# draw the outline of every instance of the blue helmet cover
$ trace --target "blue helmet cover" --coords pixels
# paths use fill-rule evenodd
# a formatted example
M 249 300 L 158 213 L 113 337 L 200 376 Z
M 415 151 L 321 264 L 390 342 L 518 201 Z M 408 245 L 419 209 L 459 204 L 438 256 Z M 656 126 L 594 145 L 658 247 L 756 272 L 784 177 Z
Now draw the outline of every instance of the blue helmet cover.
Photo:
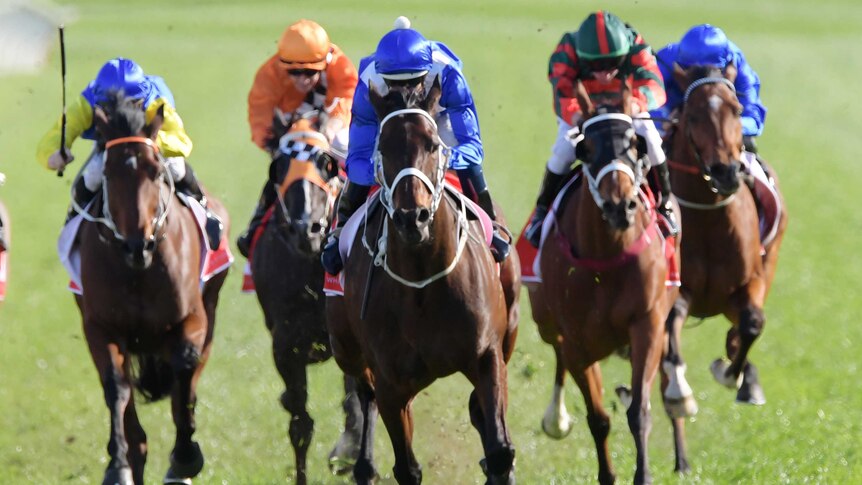
M 683 36 L 679 44 L 677 62 L 683 67 L 688 67 L 694 65 L 714 66 L 724 68 L 732 58 L 727 37 L 721 29 L 708 24 L 702 24 L 693 27 Z
M 375 70 L 381 74 L 393 74 L 429 71 L 433 65 L 431 44 L 418 31 L 407 28 L 391 30 L 380 41 L 375 52 Z
M 112 59 L 105 63 L 98 73 L 93 83 L 94 92 L 99 101 L 103 101 L 107 99 L 107 95 L 112 91 L 123 91 L 125 96 L 135 99 L 140 99 L 145 97 L 146 93 L 145 85 L 147 81 L 143 70 L 140 65 L 131 60 L 120 57 Z

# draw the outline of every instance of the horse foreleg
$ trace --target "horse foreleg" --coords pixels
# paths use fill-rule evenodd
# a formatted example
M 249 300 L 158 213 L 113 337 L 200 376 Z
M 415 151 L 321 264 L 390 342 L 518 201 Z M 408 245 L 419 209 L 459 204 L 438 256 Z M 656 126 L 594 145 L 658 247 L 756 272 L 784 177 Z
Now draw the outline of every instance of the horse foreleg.
M 572 420 L 566 409 L 564 399 L 564 388 L 565 374 L 566 370 L 562 358 L 561 350 L 559 344 L 553 345 L 556 361 L 556 365 L 552 398 L 544 414 L 541 425 L 545 434 L 554 439 L 561 439 L 567 436 L 571 431 Z
M 362 409 L 358 394 L 356 379 L 344 374 L 344 385 L 345 395 L 342 405 L 345 416 L 344 430 L 329 455 L 329 467 L 331 472 L 338 475 L 350 472 L 356 462 L 362 438 L 363 420 Z
M 207 336 L 208 324 L 203 305 L 199 306 L 187 317 L 182 326 L 182 335 L 172 349 L 170 362 L 174 377 L 174 385 L 172 391 L 172 415 L 176 430 L 176 441 L 170 457 L 170 467 L 165 479 L 187 479 L 195 477 L 203 468 L 204 458 L 199 446 L 192 438 L 196 428 L 195 420 L 196 388 L 197 379 L 208 354 Z
M 471 395 L 469 405 L 472 425 L 479 431 L 485 456 L 480 462 L 488 484 L 505 484 L 514 483 L 514 472 L 515 450 L 510 437 L 506 422 L 507 402 L 507 369 L 499 350 L 491 349 L 479 358 L 475 374 L 469 376 L 475 387 Z
M 147 458 L 147 436 L 141 425 L 136 412 L 134 394 L 132 394 L 127 405 L 125 415 L 125 426 L 127 438 L 129 445 L 128 454 L 135 484 L 144 485 L 144 471 Z
M 378 413 L 375 394 L 368 371 L 365 371 L 362 377 L 356 378 L 356 390 L 362 414 L 362 426 L 360 450 L 353 471 L 354 479 L 358 485 L 370 484 L 378 477 L 373 461 L 373 454 L 374 436 Z
M 387 383 L 377 382 L 376 387 L 376 397 L 380 414 L 389 435 L 395 459 L 393 470 L 394 476 L 399 485 L 410 484 L 419 484 L 423 481 L 421 468 L 416 459 L 412 447 L 413 427 L 412 404 L 413 395 L 409 395 L 401 390 L 398 386 Z
M 685 377 L 686 366 L 681 353 L 681 330 L 688 314 L 690 299 L 686 294 L 681 293 L 672 306 L 665 322 L 665 334 L 664 353 L 661 366 L 663 403 L 668 416 L 672 419 L 694 416 L 697 412 L 697 406 L 692 390 Z
M 631 348 L 632 382 L 632 402 L 627 411 L 628 424 L 634 439 L 637 455 L 637 464 L 634 480 L 634 484 L 647 484 L 652 483 L 651 475 L 649 470 L 648 449 L 648 438 L 651 430 L 650 393 L 653 381 L 657 372 L 662 353 L 662 344 L 664 333 L 660 315 L 655 313 L 643 319 L 632 324 L 629 333 Z
M 762 309 L 765 292 L 765 284 L 762 279 L 753 279 L 746 288 L 742 288 L 732 300 L 732 309 L 724 314 L 735 327 L 728 332 L 726 344 L 727 355 L 731 360 L 729 364 L 721 359 L 714 361 L 711 367 L 714 376 L 719 382 L 728 387 L 737 389 L 737 401 L 754 404 L 765 404 L 765 398 L 757 378 L 756 370 L 748 365 L 747 356 L 755 340 L 759 337 L 763 330 L 767 319 Z M 745 377 L 749 377 L 749 382 L 745 383 Z
M 291 339 L 284 334 L 286 330 L 283 324 L 277 323 L 273 328 L 273 355 L 277 369 L 285 384 L 285 390 L 281 395 L 280 401 L 285 410 L 292 416 L 289 422 L 288 433 L 295 456 L 296 482 L 300 485 L 304 485 L 308 482 L 306 469 L 307 454 L 314 431 L 314 421 L 307 411 L 307 402 L 308 398 L 306 361 L 308 353 L 302 349 L 298 352 L 292 351 Z
M 613 484 L 616 478 L 611 461 L 608 446 L 608 436 L 610 432 L 610 419 L 603 406 L 602 401 L 603 390 L 601 372 L 597 362 L 585 368 L 578 369 L 564 349 L 564 356 L 567 360 L 567 368 L 580 389 L 585 401 L 587 413 L 587 421 L 596 447 L 598 462 L 598 480 L 601 485 Z

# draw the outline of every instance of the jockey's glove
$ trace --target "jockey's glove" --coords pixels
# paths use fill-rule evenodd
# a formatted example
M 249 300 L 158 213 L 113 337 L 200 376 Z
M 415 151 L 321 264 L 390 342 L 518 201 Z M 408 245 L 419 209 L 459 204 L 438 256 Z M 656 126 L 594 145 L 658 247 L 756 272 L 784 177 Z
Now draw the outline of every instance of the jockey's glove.
M 72 162 L 75 158 L 69 149 L 64 147 L 63 149 L 65 152 L 65 160 L 63 155 L 59 149 L 52 154 L 51 154 L 47 162 L 48 168 L 55 171 L 63 169 L 66 165 Z

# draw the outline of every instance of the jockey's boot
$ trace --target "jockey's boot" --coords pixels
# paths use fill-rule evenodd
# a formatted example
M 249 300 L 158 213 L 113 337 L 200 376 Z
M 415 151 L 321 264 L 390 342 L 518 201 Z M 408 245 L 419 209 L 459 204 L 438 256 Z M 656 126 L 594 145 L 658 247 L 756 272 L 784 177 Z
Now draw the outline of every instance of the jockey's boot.
M 668 164 L 665 162 L 652 167 L 653 176 L 648 177 L 650 188 L 654 193 L 660 193 L 660 201 L 657 202 L 657 210 L 663 216 L 666 221 L 668 226 L 669 236 L 676 236 L 679 232 L 679 225 L 676 219 L 671 202 L 671 188 L 669 175 Z
M 501 263 L 508 257 L 511 251 L 511 238 L 501 236 L 500 231 L 501 226 L 497 221 L 496 214 L 491 196 L 485 180 L 481 165 L 472 165 L 467 168 L 458 170 L 457 171 L 458 176 L 465 194 L 478 204 L 480 208 L 486 212 L 493 222 L 493 232 L 491 244 L 492 250 L 492 254 L 496 262 Z
M 187 162 L 186 164 L 186 172 L 183 178 L 175 182 L 175 189 L 180 192 L 198 201 L 205 210 L 207 219 L 205 228 L 210 248 L 214 250 L 220 246 L 221 236 L 224 227 L 222 222 L 218 216 L 209 209 L 206 197 L 192 168 Z
M 362 203 L 367 199 L 371 186 L 363 185 L 349 181 L 341 193 L 338 202 L 335 227 L 331 232 L 321 254 L 321 262 L 326 272 L 332 275 L 337 275 L 343 268 L 344 263 L 339 252 L 339 241 L 340 233 L 347 221 Z
M 542 227 L 544 220 L 548 213 L 549 209 L 559 190 L 561 183 L 565 179 L 565 175 L 560 175 L 551 171 L 546 167 L 544 176 L 533 214 L 525 230 L 525 236 L 530 244 L 534 247 L 538 248 L 541 240 Z
M 75 179 L 71 196 L 75 204 L 70 204 L 64 223 L 64 226 L 79 213 L 75 206 L 76 204 L 82 210 L 92 201 L 96 194 L 95 192 L 89 190 L 86 186 L 83 175 L 80 175 Z
M 277 196 L 276 189 L 268 178 L 263 188 L 258 202 L 255 208 L 247 229 L 237 238 L 236 243 L 238 249 L 243 256 L 248 258 L 252 241 L 255 233 L 268 209 L 274 203 Z
M 758 151 L 757 146 L 755 142 L 754 136 L 748 135 L 743 135 L 743 148 L 747 151 L 756 155 Z

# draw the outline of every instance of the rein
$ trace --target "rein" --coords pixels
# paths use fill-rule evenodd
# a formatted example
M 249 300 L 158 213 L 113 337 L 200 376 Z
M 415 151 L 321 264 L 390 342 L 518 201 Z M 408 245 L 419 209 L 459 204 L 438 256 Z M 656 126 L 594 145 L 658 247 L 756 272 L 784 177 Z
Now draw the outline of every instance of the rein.
M 158 210 L 153 219 L 153 233 L 145 239 L 147 249 L 154 249 L 156 245 L 164 236 L 160 238 L 156 236 L 165 222 L 171 206 L 170 201 L 176 191 L 173 178 L 169 176 L 164 158 L 160 155 L 158 145 L 150 138 L 139 136 L 128 136 L 106 141 L 105 150 L 102 155 L 106 156 L 109 149 L 120 145 L 132 143 L 142 143 L 152 148 L 157 157 L 159 164 L 159 177 L 169 188 L 167 197 L 163 197 L 162 184 L 159 188 L 159 201 Z M 118 242 L 124 242 L 128 239 L 118 231 L 109 209 L 109 196 L 107 180 L 103 174 L 102 179 L 102 193 L 103 213 L 106 217 L 97 217 L 92 215 L 78 204 L 73 195 L 72 200 L 73 209 L 85 220 L 92 223 L 102 224 L 112 232 L 114 239 Z
M 629 177 L 633 183 L 633 189 L 631 197 L 636 197 L 638 188 L 641 184 L 643 179 L 642 168 L 637 161 L 637 174 L 628 164 L 618 161 L 614 161 L 601 168 L 597 175 L 593 177 L 589 170 L 585 167 L 584 172 L 586 176 L 590 193 L 593 199 L 599 208 L 602 208 L 605 201 L 601 196 L 599 192 L 599 185 L 602 179 L 611 172 L 621 172 Z M 585 133 L 588 127 L 596 123 L 609 120 L 617 120 L 622 121 L 633 127 L 633 119 L 625 114 L 617 113 L 607 113 L 594 116 L 585 122 L 582 129 Z

